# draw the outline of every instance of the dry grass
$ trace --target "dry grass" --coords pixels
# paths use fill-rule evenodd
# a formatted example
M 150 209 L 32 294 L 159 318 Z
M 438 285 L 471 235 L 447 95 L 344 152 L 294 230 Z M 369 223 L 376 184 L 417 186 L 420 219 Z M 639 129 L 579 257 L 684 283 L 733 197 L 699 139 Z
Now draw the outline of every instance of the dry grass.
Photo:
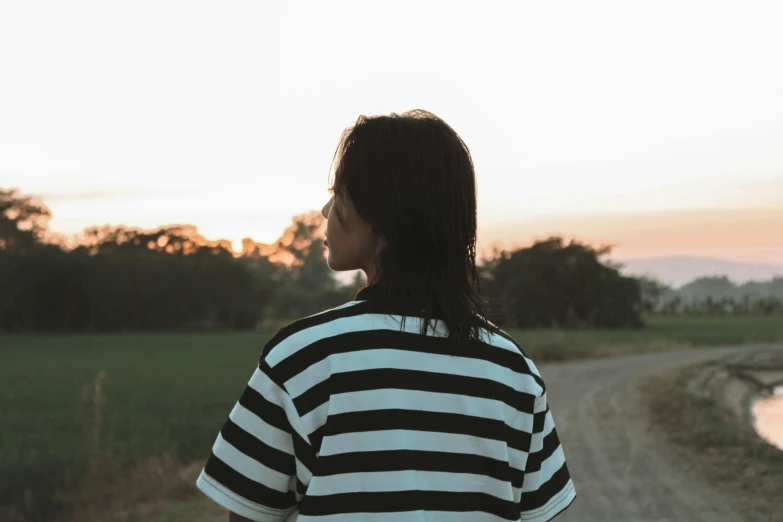
M 127 472 L 120 472 L 108 455 L 89 476 L 80 490 L 62 498 L 72 508 L 62 521 L 97 522 L 133 522 L 145 520 L 166 510 L 171 505 L 194 497 L 196 493 L 195 482 L 201 467 L 201 463 L 185 466 L 169 455 L 147 459 Z
M 739 421 L 736 416 L 711 399 L 694 395 L 687 391 L 687 384 L 702 368 L 698 365 L 683 369 L 673 374 L 655 378 L 644 385 L 644 389 L 649 401 L 650 413 L 656 427 L 662 435 L 688 453 L 700 473 L 713 485 L 735 501 L 742 510 L 749 515 L 748 520 L 780 520 L 782 506 L 781 502 L 783 487 L 783 452 L 761 439 L 750 426 Z
M 121 460 L 109 450 L 102 449 L 101 441 L 107 401 L 106 385 L 107 373 L 101 369 L 92 385 L 82 388 L 82 400 L 90 413 L 91 421 L 88 428 L 91 447 L 90 458 L 83 481 L 73 491 L 56 494 L 57 499 L 67 507 L 60 519 L 64 522 L 134 522 L 144 520 L 163 512 L 172 504 L 194 497 L 196 493 L 195 483 L 202 466 L 201 462 L 185 466 L 171 453 L 154 456 L 130 466 L 123 465 Z

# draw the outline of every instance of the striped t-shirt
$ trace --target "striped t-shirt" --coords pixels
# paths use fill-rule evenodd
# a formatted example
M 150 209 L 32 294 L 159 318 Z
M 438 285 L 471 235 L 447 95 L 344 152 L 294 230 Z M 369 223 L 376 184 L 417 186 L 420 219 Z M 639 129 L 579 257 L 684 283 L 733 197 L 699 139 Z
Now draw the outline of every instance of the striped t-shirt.
M 535 365 L 509 336 L 489 322 L 480 340 L 471 340 L 468 349 L 456 356 L 444 322 L 439 321 L 422 336 L 420 311 L 401 301 L 385 298 L 373 287 L 367 287 L 346 305 L 299 320 L 281 329 L 266 345 L 256 370 L 220 432 L 196 485 L 207 495 L 228 510 L 255 521 L 405 522 L 409 521 L 470 522 L 517 520 L 541 522 L 550 520 L 572 503 L 576 495 L 547 401 L 546 387 Z

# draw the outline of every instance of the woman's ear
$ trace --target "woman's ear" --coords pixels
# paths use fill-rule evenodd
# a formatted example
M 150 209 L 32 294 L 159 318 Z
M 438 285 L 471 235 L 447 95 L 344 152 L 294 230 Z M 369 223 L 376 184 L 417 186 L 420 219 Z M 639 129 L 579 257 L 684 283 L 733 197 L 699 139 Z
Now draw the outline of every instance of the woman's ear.
M 386 238 L 382 233 L 378 232 L 370 226 L 371 233 L 375 239 L 375 254 L 376 256 L 380 253 L 386 248 L 387 244 Z

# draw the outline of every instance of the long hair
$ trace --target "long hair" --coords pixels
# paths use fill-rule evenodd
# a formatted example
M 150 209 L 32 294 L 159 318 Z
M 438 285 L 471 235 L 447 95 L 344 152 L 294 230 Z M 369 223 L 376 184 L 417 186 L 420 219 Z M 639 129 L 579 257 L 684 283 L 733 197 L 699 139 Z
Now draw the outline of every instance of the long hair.
M 460 351 L 472 339 L 478 339 L 481 328 L 487 328 L 487 300 L 481 296 L 479 279 L 476 268 L 477 204 L 475 172 L 469 149 L 456 132 L 444 121 L 426 110 L 411 110 L 398 115 L 362 116 L 343 132 L 333 159 L 334 175 L 333 191 L 337 194 L 347 193 L 360 216 L 379 234 L 385 235 L 388 244 L 378 257 L 376 277 L 367 284 L 391 294 L 414 296 L 423 311 L 422 335 L 426 333 L 432 319 L 443 320 Z

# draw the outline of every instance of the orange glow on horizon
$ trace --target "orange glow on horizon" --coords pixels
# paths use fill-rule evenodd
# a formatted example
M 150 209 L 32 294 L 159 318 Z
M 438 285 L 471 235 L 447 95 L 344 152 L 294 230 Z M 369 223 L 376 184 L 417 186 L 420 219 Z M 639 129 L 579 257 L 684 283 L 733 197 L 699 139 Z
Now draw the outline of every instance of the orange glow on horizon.
M 694 255 L 718 257 L 728 260 L 777 264 L 783 265 L 783 208 L 777 209 L 738 209 L 596 214 L 579 214 L 530 219 L 487 229 L 478 235 L 483 250 L 495 245 L 511 248 L 528 245 L 535 240 L 555 235 L 576 239 L 594 246 L 613 245 L 613 256 L 625 258 L 653 257 L 667 255 Z

